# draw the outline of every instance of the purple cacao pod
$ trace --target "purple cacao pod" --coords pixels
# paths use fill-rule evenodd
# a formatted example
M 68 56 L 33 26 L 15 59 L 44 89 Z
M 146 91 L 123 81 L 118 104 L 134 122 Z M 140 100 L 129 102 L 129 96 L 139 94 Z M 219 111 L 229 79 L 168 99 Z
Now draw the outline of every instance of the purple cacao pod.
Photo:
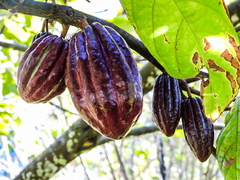
M 39 33 L 34 35 L 33 40 L 32 38 L 32 43 L 37 39 L 42 36 L 47 35 L 47 33 L 45 32 L 41 32 Z M 48 33 L 48 35 L 49 35 L 49 34 Z
M 153 98 L 152 108 L 153 110 L 153 119 L 158 128 L 160 129 L 162 133 L 169 137 L 173 135 L 178 125 L 181 115 L 181 102 L 182 100 L 178 80 L 168 75 L 159 75 L 156 79 L 154 87 Z
M 121 36 L 111 28 L 105 27 L 98 23 L 92 23 L 92 25 L 86 25 L 82 32 L 79 32 L 72 36 L 69 45 L 69 52 L 67 60 L 66 75 L 65 81 L 71 95 L 73 103 L 81 116 L 90 126 L 106 137 L 114 139 L 121 139 L 126 135 L 137 121 L 142 111 L 142 98 L 141 77 L 137 69 L 137 65 L 133 58 L 129 47 Z
M 185 138 L 190 148 L 196 157 L 202 162 L 206 161 L 210 155 L 212 151 L 213 142 L 214 138 L 214 132 L 213 125 L 210 120 L 206 117 L 203 111 L 203 108 L 201 99 L 197 97 L 192 97 L 194 98 L 189 98 L 184 100 L 182 104 L 182 119 L 183 127 Z
M 17 87 L 20 97 L 24 100 L 29 103 L 44 103 L 48 101 L 54 97 L 62 93 L 66 88 L 64 79 L 65 75 L 65 71 L 66 59 L 68 51 L 68 43 L 61 38 L 54 35 L 44 34 L 34 40 L 32 44 L 25 52 L 22 56 L 18 67 L 17 76 Z

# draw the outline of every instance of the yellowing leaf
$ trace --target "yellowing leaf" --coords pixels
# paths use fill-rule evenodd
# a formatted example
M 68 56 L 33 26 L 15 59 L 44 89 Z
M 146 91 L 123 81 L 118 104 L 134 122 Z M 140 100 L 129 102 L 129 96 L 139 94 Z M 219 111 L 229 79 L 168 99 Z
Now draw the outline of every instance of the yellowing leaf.
M 226 13 L 222 0 L 168 0 L 121 0 L 130 21 L 141 39 L 150 52 L 172 77 L 181 79 L 196 76 L 203 67 L 209 71 L 209 79 L 202 84 L 202 91 L 204 108 L 206 116 L 213 121 L 218 118 L 223 111 L 237 94 L 239 88 L 240 80 L 239 62 L 240 58 L 239 47 L 239 41 L 236 33 Z

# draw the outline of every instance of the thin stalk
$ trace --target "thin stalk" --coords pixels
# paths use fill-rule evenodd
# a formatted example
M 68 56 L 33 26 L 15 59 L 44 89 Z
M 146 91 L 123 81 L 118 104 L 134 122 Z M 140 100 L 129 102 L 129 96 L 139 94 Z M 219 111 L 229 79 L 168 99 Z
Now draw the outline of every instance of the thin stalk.
M 180 79 L 178 80 L 180 84 L 181 83 L 185 88 L 187 92 L 189 98 L 193 97 L 192 96 L 190 89 L 187 83 L 184 79 Z
M 129 180 L 126 173 L 123 162 L 122 161 L 121 156 L 116 145 L 115 141 L 113 141 L 114 148 L 118 158 L 119 164 L 120 162 L 120 168 L 122 173 L 125 180 Z
M 105 145 L 103 143 L 103 147 L 105 155 L 109 165 L 111 172 L 112 178 L 115 180 L 116 180 L 115 173 L 113 169 L 112 165 L 109 159 L 107 150 Z
M 61 35 L 62 38 L 65 38 L 67 34 L 68 30 L 70 26 L 68 25 L 63 24 L 62 27 L 63 29 Z
M 88 174 L 87 170 L 81 157 L 81 154 L 79 157 L 84 170 L 86 176 L 88 180 L 90 180 L 90 178 Z

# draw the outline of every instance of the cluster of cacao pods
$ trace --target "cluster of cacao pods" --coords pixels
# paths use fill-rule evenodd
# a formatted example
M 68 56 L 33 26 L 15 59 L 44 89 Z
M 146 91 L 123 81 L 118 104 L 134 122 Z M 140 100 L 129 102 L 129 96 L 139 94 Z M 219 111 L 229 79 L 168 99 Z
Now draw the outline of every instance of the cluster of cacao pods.
M 196 157 L 202 162 L 206 161 L 210 155 L 212 151 L 214 137 L 214 133 L 213 126 L 210 120 L 206 117 L 204 113 L 201 99 L 197 97 L 192 97 L 190 96 L 186 99 L 182 100 L 182 98 L 178 80 L 168 75 L 163 74 L 157 77 L 155 82 L 153 96 L 153 119 L 156 124 L 161 131 L 167 136 L 172 136 L 174 133 L 179 123 L 181 116 L 182 118 L 182 122 L 185 138 L 190 148 Z
M 71 96 L 72 100 L 81 117 L 93 128 L 103 135 L 113 139 L 121 139 L 126 135 L 137 121 L 142 111 L 143 99 L 141 84 L 142 80 L 135 61 L 134 60 L 130 49 L 123 38 L 114 30 L 110 27 L 104 26 L 99 23 L 93 23 L 90 25 L 85 21 L 81 31 L 73 35 L 69 43 L 60 37 L 46 33 L 41 33 L 34 36 L 32 44 L 26 51 L 21 58 L 18 69 L 17 76 L 17 86 L 19 94 L 27 103 L 37 103 L 46 102 L 63 92 L 67 86 Z

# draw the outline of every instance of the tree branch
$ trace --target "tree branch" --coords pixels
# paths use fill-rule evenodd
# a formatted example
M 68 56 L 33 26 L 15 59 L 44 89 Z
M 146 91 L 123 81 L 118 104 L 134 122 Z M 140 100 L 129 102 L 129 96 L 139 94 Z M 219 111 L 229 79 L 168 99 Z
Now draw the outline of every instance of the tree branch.
M 27 45 L 14 42 L 12 43 L 0 41 L 0 46 L 7 48 L 13 48 L 11 49 L 22 51 L 27 51 L 25 50 L 29 47 Z
M 109 22 L 104 20 L 85 13 L 75 10 L 72 7 L 68 6 L 42 2 L 29 0 L 25 0 L 25 2 L 18 8 L 18 12 L 29 15 L 42 17 L 44 18 L 51 19 L 57 21 L 62 24 L 75 26 L 79 27 L 80 20 L 83 18 L 87 18 L 88 23 L 96 22 L 100 22 L 101 24 L 109 26 L 116 30 L 126 41 L 130 47 L 141 55 L 154 65 L 156 67 L 162 71 L 164 71 L 164 69 L 158 62 L 150 53 L 143 43 L 138 39 L 133 36 L 129 33 L 125 31 L 117 26 Z M 201 76 L 208 77 L 208 74 L 201 74 L 201 72 L 200 71 Z M 1 3 L 4 5 L 6 4 Z
M 0 4 L 4 7 L 3 8 L 11 9 L 17 6 L 18 4 L 16 1 L 12 0 L 0 0 Z
M 84 150 L 88 150 L 97 145 L 98 138 L 102 136 L 95 131 L 82 120 L 80 119 L 72 126 L 60 137 L 51 145 L 28 165 L 18 176 L 13 179 L 16 180 L 30 180 L 34 179 L 43 180 L 47 180 L 51 178 L 54 174 L 64 167 L 71 161 L 81 154 Z
M 99 145 L 109 142 L 113 140 L 100 135 L 100 134 L 95 131 L 89 126 L 80 118 L 76 123 L 72 125 L 69 129 L 42 153 L 29 164 L 18 176 L 13 179 L 16 180 L 29 180 L 33 179 L 44 180 L 50 179 L 54 174 L 64 167 L 68 163 L 84 152 L 89 150 Z M 148 126 L 140 128 L 136 128 L 132 129 L 126 137 L 135 136 L 139 136 L 141 135 L 155 132 L 160 130 L 154 125 L 152 126 Z M 214 124 L 214 129 L 221 130 L 225 125 L 219 124 Z M 180 123 L 176 129 L 182 129 L 182 125 Z

